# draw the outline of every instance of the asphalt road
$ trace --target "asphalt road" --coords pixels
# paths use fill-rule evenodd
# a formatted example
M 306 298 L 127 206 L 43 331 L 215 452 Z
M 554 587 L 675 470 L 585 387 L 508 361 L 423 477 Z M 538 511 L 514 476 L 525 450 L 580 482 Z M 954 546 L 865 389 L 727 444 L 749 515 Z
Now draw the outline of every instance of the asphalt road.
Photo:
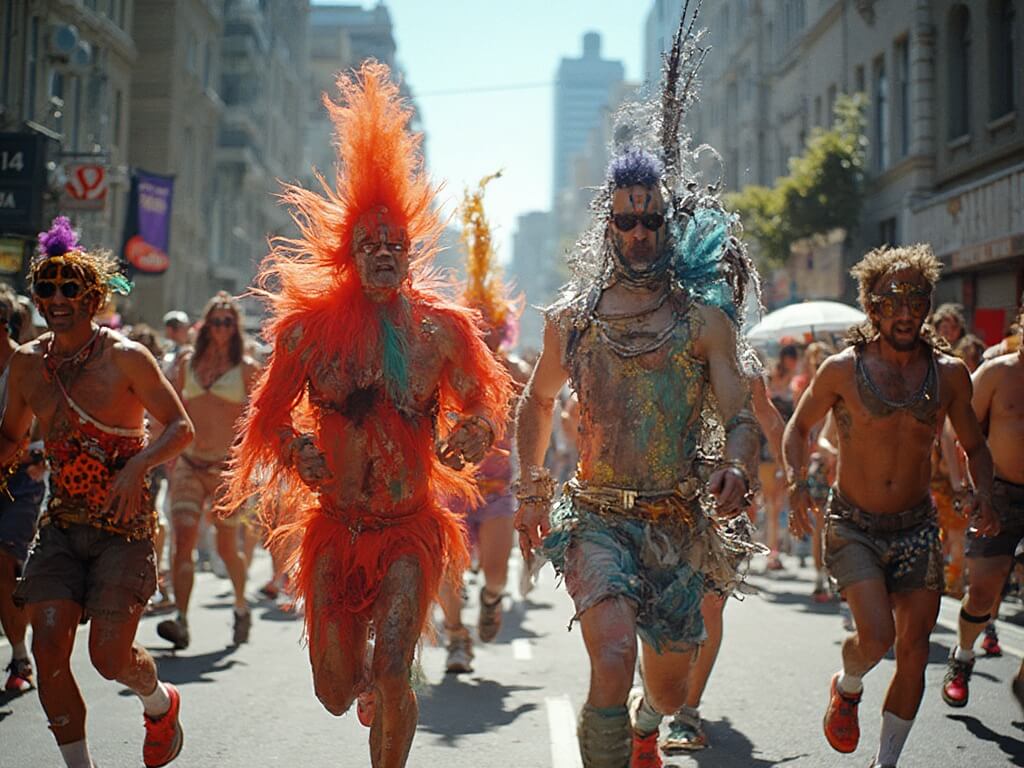
M 230 649 L 230 600 L 228 583 L 210 574 L 198 575 L 191 621 L 193 645 L 175 656 L 155 634 L 156 617 L 144 619 L 139 637 L 157 656 L 162 677 L 180 686 L 186 746 L 175 767 L 299 766 L 303 768 L 367 766 L 366 732 L 352 713 L 335 719 L 320 706 L 313 694 L 300 620 L 267 602 L 253 602 L 256 618 L 250 644 Z M 852 756 L 832 753 L 820 732 L 830 674 L 838 667 L 842 630 L 835 606 L 809 603 L 809 572 L 797 570 L 792 559 L 789 572 L 751 577 L 761 594 L 728 604 L 724 647 L 703 706 L 712 747 L 699 754 L 665 761 L 673 767 L 867 766 L 877 743 L 880 705 L 893 665 L 886 660 L 868 676 L 861 713 L 862 747 Z M 579 631 L 565 631 L 572 605 L 548 569 L 527 602 L 509 600 L 503 629 L 496 643 L 477 647 L 476 672 L 456 677 L 443 674 L 444 650 L 426 643 L 421 656 L 426 681 L 420 692 L 420 723 L 409 765 L 436 768 L 543 767 L 578 768 L 574 715 L 585 698 L 588 672 Z M 1021 659 L 1008 651 L 1024 652 L 1024 631 L 1003 621 L 1004 657 L 978 661 L 969 708 L 957 711 L 943 705 L 938 692 L 953 634 L 942 625 L 934 633 L 925 697 L 900 768 L 1024 766 L 1024 716 L 1007 689 Z M 89 666 L 83 632 L 76 647 L 74 667 L 89 707 L 88 733 L 93 757 L 101 768 L 141 765 L 142 716 L 136 697 L 99 677 Z M 34 691 L 16 698 L 0 693 L 0 768 L 47 768 L 62 765 Z M 252 591 L 267 577 L 268 559 L 261 556 L 254 567 Z M 946 602 L 941 621 L 952 627 L 956 605 Z M 475 589 L 471 584 L 467 623 L 476 619 Z M 7 661 L 8 647 L 0 640 L 0 659 Z

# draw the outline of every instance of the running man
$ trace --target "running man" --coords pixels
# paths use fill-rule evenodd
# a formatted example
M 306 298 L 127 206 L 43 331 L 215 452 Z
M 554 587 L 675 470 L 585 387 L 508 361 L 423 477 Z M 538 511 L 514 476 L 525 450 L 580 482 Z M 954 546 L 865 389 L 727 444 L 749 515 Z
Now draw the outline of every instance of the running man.
M 977 525 L 985 534 L 998 529 L 991 507 L 992 460 L 971 406 L 971 381 L 963 362 L 939 351 L 925 320 L 941 266 L 927 245 L 870 251 L 850 272 L 859 283 L 859 300 L 869 319 L 851 333 L 852 346 L 826 360 L 799 404 L 784 436 L 784 453 L 795 534 L 810 534 L 812 502 L 808 484 L 808 436 L 831 409 L 840 441 L 836 481 L 826 506 L 825 563 L 849 603 L 857 630 L 842 643 L 843 668 L 831 679 L 830 700 L 823 724 L 827 741 L 837 752 L 854 752 L 859 742 L 858 708 L 863 678 L 895 643 L 896 672 L 884 701 L 880 745 L 872 766 L 896 766 L 923 695 L 930 634 L 936 620 L 943 587 L 943 561 L 935 510 L 929 493 L 932 445 L 947 416 L 967 455 L 978 496 Z
M 999 517 L 999 535 L 988 536 L 969 530 L 966 551 L 968 586 L 960 612 L 957 644 L 950 656 L 942 691 L 943 700 L 951 707 L 965 707 L 969 699 L 969 683 L 974 664 L 974 644 L 994 616 L 992 612 L 999 603 L 1003 587 L 1014 565 L 1014 555 L 1024 537 L 1024 409 L 1021 405 L 1024 388 L 1024 351 L 1020 350 L 986 361 L 974 374 L 973 410 L 986 432 L 994 466 L 995 477 L 992 490 L 992 504 Z M 1018 312 L 1018 322 L 1024 319 L 1024 307 Z
M 33 416 L 38 419 L 50 468 L 50 495 L 39 535 L 14 598 L 28 607 L 33 633 L 32 650 L 38 670 L 39 697 L 61 752 L 69 768 L 92 768 L 85 732 L 86 707 L 69 665 L 80 619 L 90 619 L 89 660 L 101 675 L 130 689 L 142 699 L 146 732 L 143 754 L 146 767 L 166 766 L 181 751 L 183 734 L 179 720 L 180 697 L 173 685 L 159 682 L 153 657 L 134 640 L 140 616 L 156 585 L 154 538 L 156 521 L 148 472 L 178 454 L 192 441 L 193 425 L 154 357 L 143 347 L 95 323 L 94 318 L 114 290 L 127 291 L 130 287 L 110 255 L 81 249 L 67 219 L 59 216 L 51 230 L 40 235 L 41 256 L 32 264 L 29 277 L 36 304 L 50 331 L 18 349 L 11 360 L 7 407 L 0 430 L 0 462 L 13 467 Z M 149 443 L 144 417 L 147 412 L 166 427 L 159 438 Z

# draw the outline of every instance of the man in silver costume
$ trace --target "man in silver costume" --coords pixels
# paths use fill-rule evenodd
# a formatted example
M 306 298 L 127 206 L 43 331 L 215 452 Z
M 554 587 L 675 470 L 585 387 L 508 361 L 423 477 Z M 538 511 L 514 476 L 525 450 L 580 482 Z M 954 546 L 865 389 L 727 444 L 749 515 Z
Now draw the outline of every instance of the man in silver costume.
M 659 767 L 658 723 L 685 704 L 688 671 L 705 633 L 700 606 L 708 591 L 726 593 L 737 584 L 740 564 L 752 546 L 733 535 L 723 519 L 740 513 L 751 488 L 759 441 L 746 376 L 740 369 L 735 317 L 754 269 L 731 231 L 734 224 L 710 190 L 703 193 L 683 169 L 688 154 L 679 136 L 680 118 L 691 97 L 689 76 L 703 56 L 691 23 L 681 25 L 666 63 L 664 91 L 653 118 L 650 104 L 633 105 L 620 114 L 606 186 L 594 202 L 594 225 L 578 246 L 574 267 L 577 276 L 547 313 L 542 354 L 520 403 L 517 420 L 520 478 L 516 524 L 523 550 L 538 548 L 565 578 L 591 663 L 590 691 L 579 721 L 580 750 L 585 768 Z M 552 511 L 555 481 L 541 465 L 551 429 L 554 400 L 567 379 L 579 398 L 579 468 Z M 712 395 L 726 439 L 716 458 L 704 456 L 702 411 Z M 643 688 L 631 692 L 640 635 Z

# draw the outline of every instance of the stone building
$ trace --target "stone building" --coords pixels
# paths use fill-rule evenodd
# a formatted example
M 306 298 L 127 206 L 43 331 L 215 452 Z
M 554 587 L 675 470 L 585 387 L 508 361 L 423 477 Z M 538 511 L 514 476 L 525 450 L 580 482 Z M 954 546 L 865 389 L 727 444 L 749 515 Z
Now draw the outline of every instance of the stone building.
M 20 286 L 25 257 L 31 250 L 37 230 L 60 211 L 69 215 L 80 232 L 84 243 L 117 251 L 120 245 L 128 180 L 129 106 L 138 51 L 132 33 L 135 0 L 5 0 L 0 6 L 0 132 L 16 135 L 10 141 L 39 141 L 47 172 L 23 184 L 5 169 L 0 169 L 0 196 L 17 204 L 17 212 L 0 223 L 0 278 Z M 38 204 L 30 218 L 22 215 L 21 202 L 31 200 Z M 69 199 L 66 184 L 71 180 L 74 198 Z M 76 182 L 84 177 L 85 187 Z
M 139 54 L 133 70 L 129 148 L 129 162 L 137 168 L 174 177 L 168 271 L 159 275 L 136 274 L 128 315 L 155 324 L 168 309 L 183 309 L 194 317 L 215 289 L 209 267 L 211 248 L 211 212 L 214 207 L 214 173 L 217 139 L 224 107 L 219 95 L 221 44 L 223 29 L 223 0 L 136 0 L 132 35 Z
M 290 217 L 274 195 L 280 190 L 279 181 L 294 181 L 304 173 L 305 120 L 307 111 L 308 0 L 280 0 L 270 4 L 251 0 L 228 0 L 225 4 L 219 93 L 224 105 L 215 155 L 214 204 L 209 218 L 211 242 L 210 253 L 211 289 L 240 294 L 249 286 L 258 263 L 268 251 L 267 238 L 290 232 Z
M 874 0 L 706 0 L 701 14 L 712 47 L 703 76 L 702 97 L 687 121 L 697 141 L 711 143 L 722 155 L 727 189 L 736 190 L 747 184 L 771 184 L 787 171 L 789 157 L 799 154 L 814 127 L 828 127 L 837 94 L 862 92 L 867 98 L 869 184 L 861 224 L 846 242 L 843 271 L 867 249 L 885 243 L 930 242 L 947 267 L 937 299 L 961 301 L 987 332 L 1003 322 L 1024 288 L 1024 213 L 1021 204 L 1024 155 L 1024 121 L 1017 115 L 1024 97 L 1024 54 L 1014 42 L 1024 39 L 1021 0 L 908 0 L 899 3 Z M 678 19 L 680 0 L 655 0 L 647 18 L 645 52 L 648 79 Z M 853 298 L 852 281 L 844 280 L 844 298 Z

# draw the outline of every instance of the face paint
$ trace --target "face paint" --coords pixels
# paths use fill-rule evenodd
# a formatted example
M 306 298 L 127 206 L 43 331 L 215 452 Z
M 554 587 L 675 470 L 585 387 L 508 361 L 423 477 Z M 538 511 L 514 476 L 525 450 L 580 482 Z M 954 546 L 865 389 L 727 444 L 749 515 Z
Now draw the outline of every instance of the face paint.
M 667 224 L 665 220 L 665 204 L 660 189 L 634 186 L 616 189 L 612 198 L 611 216 L 608 226 L 608 232 L 616 260 L 630 273 L 661 272 L 660 262 L 665 250 Z
M 364 289 L 373 295 L 382 292 L 389 294 L 399 289 L 408 276 L 409 264 L 409 243 L 407 231 L 399 220 L 385 206 L 378 206 L 364 213 L 355 225 L 352 246 L 357 271 Z

